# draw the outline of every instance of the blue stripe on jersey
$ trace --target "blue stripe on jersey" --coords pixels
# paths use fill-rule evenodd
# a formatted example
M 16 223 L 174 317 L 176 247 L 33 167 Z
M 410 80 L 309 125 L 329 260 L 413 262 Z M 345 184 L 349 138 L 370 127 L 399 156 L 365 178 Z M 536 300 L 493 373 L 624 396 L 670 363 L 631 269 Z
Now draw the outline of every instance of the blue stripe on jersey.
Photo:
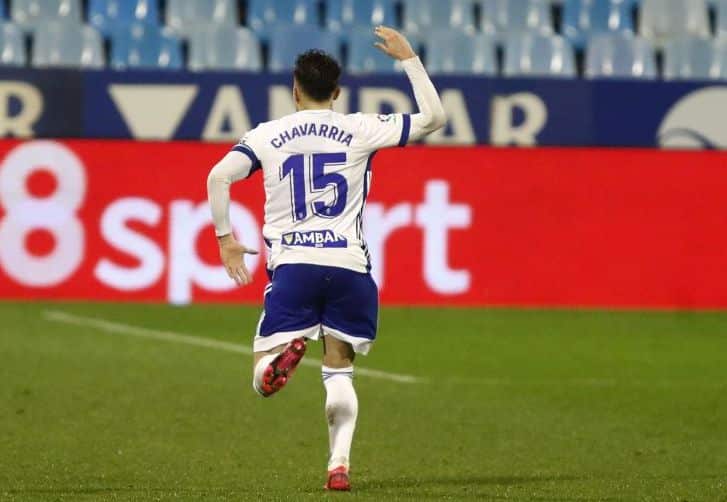
M 359 212 L 357 216 L 357 236 L 361 242 L 361 247 L 365 256 L 367 264 L 367 271 L 371 271 L 371 264 L 370 255 L 363 233 L 363 212 L 367 198 L 370 189 L 369 182 L 371 175 L 372 159 L 378 151 L 374 151 L 368 157 L 364 175 L 362 204 Z
M 236 151 L 241 153 L 245 155 L 250 159 L 252 163 L 252 167 L 247 177 L 251 176 L 254 172 L 262 168 L 260 161 L 252 149 L 245 144 L 239 143 L 233 147 L 231 151 Z
M 407 143 L 409 138 L 411 123 L 411 118 L 409 114 L 402 114 L 403 123 L 402 128 L 401 136 L 400 140 L 398 144 L 399 147 L 404 147 Z

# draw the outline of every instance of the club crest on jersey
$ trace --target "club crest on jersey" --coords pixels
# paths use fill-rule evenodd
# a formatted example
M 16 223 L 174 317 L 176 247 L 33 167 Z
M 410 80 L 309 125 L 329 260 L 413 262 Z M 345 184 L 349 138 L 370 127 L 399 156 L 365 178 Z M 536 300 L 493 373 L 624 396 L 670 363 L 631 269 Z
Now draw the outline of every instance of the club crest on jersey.
M 282 235 L 282 240 L 283 244 L 289 246 L 298 246 L 322 248 L 340 248 L 347 247 L 347 239 L 329 230 L 315 231 L 295 232 L 290 232 Z

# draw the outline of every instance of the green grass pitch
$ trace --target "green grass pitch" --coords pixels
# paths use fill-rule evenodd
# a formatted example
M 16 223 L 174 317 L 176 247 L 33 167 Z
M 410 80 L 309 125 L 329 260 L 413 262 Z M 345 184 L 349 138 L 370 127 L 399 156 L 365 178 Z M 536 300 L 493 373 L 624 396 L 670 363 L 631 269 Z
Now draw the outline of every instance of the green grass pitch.
M 355 378 L 361 407 L 354 445 L 351 494 L 323 494 L 327 442 L 319 369 L 301 366 L 288 387 L 269 400 L 256 397 L 250 386 L 250 356 L 218 345 L 210 347 L 107 331 L 98 325 L 71 324 L 48 318 L 48 310 L 151 330 L 160 330 L 249 346 L 259 309 L 235 306 L 198 306 L 181 308 L 159 305 L 0 303 L 0 500 L 309 500 L 350 498 L 365 500 L 464 500 L 583 501 L 590 500 L 727 501 L 727 313 L 699 313 L 386 308 L 381 314 L 379 340 L 371 354 L 356 361 L 363 368 L 419 377 L 416 383 L 397 382 L 361 374 Z M 313 344 L 306 359 L 318 360 L 321 346 Z

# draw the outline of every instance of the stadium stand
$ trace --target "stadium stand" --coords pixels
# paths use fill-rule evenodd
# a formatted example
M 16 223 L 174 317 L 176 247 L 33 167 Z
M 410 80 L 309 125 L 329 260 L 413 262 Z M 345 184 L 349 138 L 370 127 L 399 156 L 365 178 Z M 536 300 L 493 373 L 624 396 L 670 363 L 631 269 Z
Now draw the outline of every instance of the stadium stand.
M 353 29 L 369 28 L 369 27 L 381 24 L 392 26 L 396 26 L 396 13 L 395 6 L 392 0 L 329 0 L 326 4 L 326 27 L 330 30 L 337 32 Z
M 158 4 L 156 0 L 90 0 L 88 8 L 88 19 L 90 24 L 106 36 L 110 36 L 119 26 L 127 26 L 135 22 L 145 23 L 157 26 L 159 22 L 159 15 Z
M 80 0 L 12 0 L 11 4 L 11 14 L 12 20 L 24 29 L 28 31 L 32 30 L 39 26 L 44 25 L 49 22 L 58 21 L 65 21 L 69 26 L 73 24 L 77 25 L 81 23 L 81 9 Z M 77 27 L 70 29 L 77 29 Z
M 569 42 L 562 37 L 537 33 L 514 33 L 507 38 L 505 45 L 505 52 L 504 75 L 509 76 L 562 77 L 576 77 L 574 52 Z
M 497 75 L 496 44 L 490 36 L 483 34 L 470 35 L 457 30 L 440 29 L 432 32 L 428 36 L 426 46 L 429 62 L 428 69 L 431 74 L 474 74 Z
M 256 36 L 251 30 L 241 27 L 219 26 L 212 26 L 206 25 L 195 29 L 189 38 L 189 69 L 193 71 L 222 70 L 235 70 L 262 71 L 262 65 L 261 48 Z
M 87 68 L 101 68 L 105 67 L 105 61 L 102 38 L 98 31 L 91 27 L 87 26 L 80 27 L 75 25 L 71 29 L 65 21 L 45 22 L 42 29 L 37 29 L 34 41 L 32 62 L 35 67 L 64 67 Z
M 183 65 L 181 44 L 169 28 L 160 29 L 154 26 L 141 23 L 134 23 L 124 29 L 116 30 L 113 35 L 111 46 L 111 66 L 116 69 L 134 68 L 155 69 L 181 69 Z
M 471 0 L 403 0 L 404 30 L 410 34 L 420 34 L 425 33 L 432 29 L 445 28 L 473 33 L 475 29 L 474 8 Z
M 550 3 L 545 0 L 479 0 L 481 16 L 480 27 L 483 32 L 496 36 L 503 41 L 510 33 L 533 32 L 549 34 L 553 32 L 553 23 Z
M 583 49 L 589 37 L 598 33 L 614 31 L 619 32 L 633 33 L 633 24 L 631 14 L 631 2 L 626 0 L 566 0 L 563 5 L 562 27 L 561 32 L 571 43 L 576 48 Z
M 239 10 L 238 3 L 234 0 L 167 0 L 166 15 L 166 24 L 180 36 L 184 36 L 193 27 L 200 24 L 228 25 L 233 26 L 239 24 Z
M 293 68 L 295 60 L 302 48 L 308 48 L 312 47 L 324 50 L 337 58 L 341 57 L 340 43 L 338 35 L 321 29 L 317 27 L 297 24 L 285 25 L 278 24 L 270 33 L 270 51 L 269 70 L 276 72 L 288 71 Z M 305 46 L 301 48 L 301 41 L 305 41 Z
M 684 37 L 677 39 L 671 39 L 667 41 L 664 50 L 664 78 L 668 80 L 701 80 L 716 79 L 724 76 L 721 71 L 720 63 L 714 41 L 695 37 Z
M 188 69 L 192 71 L 220 70 L 285 71 L 301 47 L 319 46 L 336 54 L 348 70 L 355 73 L 398 73 L 398 66 L 373 48 L 372 27 L 383 23 L 403 30 L 417 49 L 424 47 L 423 58 L 432 72 L 537 78 L 541 76 L 604 78 L 727 79 L 719 62 L 727 35 L 727 0 L 5 0 L 0 2 L 0 18 L 6 19 L 2 32 L 0 66 L 55 65 L 86 67 Z M 50 25 L 54 33 L 41 33 Z M 63 36 L 62 29 L 77 33 Z
M 706 38 L 710 36 L 708 13 L 708 8 L 706 0 L 642 0 L 640 12 L 639 33 L 657 46 L 662 47 L 668 39 L 683 36 L 693 36 Z
M 653 79 L 657 77 L 655 57 L 653 47 L 648 40 L 628 34 L 616 33 L 605 33 L 594 36 L 588 46 L 586 54 L 586 77 L 594 79 L 607 78 L 638 79 Z
M 318 27 L 318 8 L 316 0 L 278 0 L 274 2 L 269 0 L 249 0 L 247 23 L 260 36 L 266 39 L 279 25 L 302 25 L 312 27 Z
M 2 23 L 0 30 L 0 64 L 4 66 L 24 66 L 27 62 L 27 56 L 24 43 L 23 33 L 17 26 L 11 23 Z

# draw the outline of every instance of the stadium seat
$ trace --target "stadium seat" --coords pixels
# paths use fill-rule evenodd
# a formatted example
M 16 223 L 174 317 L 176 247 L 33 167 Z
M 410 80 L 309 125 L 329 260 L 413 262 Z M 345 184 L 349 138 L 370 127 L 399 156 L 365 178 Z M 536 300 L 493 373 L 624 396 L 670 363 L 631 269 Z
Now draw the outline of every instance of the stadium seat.
M 470 35 L 454 30 L 442 29 L 431 32 L 427 38 L 427 67 L 431 74 L 476 74 L 495 75 L 497 71 L 495 42 L 490 36 L 483 34 Z
M 713 49 L 714 51 L 714 60 L 712 74 L 716 79 L 727 80 L 727 39 L 723 38 L 719 38 L 714 43 Z
M 282 25 L 274 27 L 270 35 L 269 70 L 276 72 L 286 71 L 293 68 L 296 57 L 302 52 L 309 49 L 320 49 L 330 54 L 340 61 L 340 45 L 338 36 L 328 31 L 324 31 L 318 28 L 304 25 Z
M 111 66 L 116 69 L 136 68 L 151 69 L 181 69 L 183 65 L 181 46 L 179 41 L 168 28 L 161 28 L 141 23 L 134 23 L 126 29 L 117 31 L 112 35 L 111 50 Z
M 44 25 L 49 22 L 62 21 L 68 24 L 81 24 L 81 15 L 80 0 L 13 0 L 11 3 L 11 14 L 12 20 L 26 30 L 31 30 L 40 25 Z
M 602 33 L 591 38 L 586 48 L 586 77 L 594 79 L 606 78 L 639 79 L 655 79 L 657 75 L 655 57 L 653 46 L 648 40 L 628 34 L 614 33 Z
M 396 26 L 396 16 L 394 4 L 392 0 L 328 0 L 326 11 L 326 25 L 328 29 L 338 32 L 345 30 L 360 28 L 370 28 L 382 24 L 389 26 Z
M 711 0 L 715 7 L 716 19 L 716 34 L 717 38 L 723 38 L 727 37 L 727 0 Z
M 140 22 L 154 25 L 158 25 L 159 19 L 158 0 L 90 0 L 88 10 L 88 17 L 90 24 L 97 28 L 100 32 L 107 36 L 111 35 L 113 31 L 125 27 L 134 22 Z
M 393 73 L 402 71 L 400 65 L 390 57 L 383 53 L 373 45 L 375 37 L 371 30 L 367 29 L 354 30 L 349 36 L 347 71 L 353 74 L 380 73 Z
M 15 25 L 11 23 L 5 22 L 0 25 L 0 65 L 5 66 L 25 66 L 27 59 L 23 32 Z
M 561 36 L 522 32 L 512 34 L 507 38 L 504 48 L 505 54 L 504 75 L 512 77 L 576 77 L 574 52 L 569 42 Z
M 640 12 L 639 34 L 659 47 L 663 47 L 666 41 L 670 38 L 685 36 L 693 36 L 706 38 L 710 36 L 708 13 L 708 8 L 706 0 L 642 0 Z
M 444 28 L 457 29 L 468 32 L 474 32 L 475 27 L 474 16 L 474 5 L 472 0 L 404 0 L 403 5 L 404 22 L 403 23 L 405 31 L 412 34 L 423 34 L 434 28 Z
M 316 0 L 249 0 L 247 18 L 247 25 L 260 37 L 266 39 L 270 36 L 272 31 L 276 30 L 276 26 L 281 24 L 290 25 L 306 25 L 312 27 L 318 27 L 318 6 Z
M 716 79 L 722 76 L 713 41 L 694 37 L 685 37 L 667 40 L 664 50 L 664 78 L 668 80 L 699 80 Z
M 197 29 L 192 33 L 189 42 L 189 68 L 193 71 L 218 70 L 243 70 L 258 71 L 262 70 L 261 48 L 258 39 L 251 30 L 241 27 L 215 26 L 205 26 Z
M 632 5 L 631 0 L 566 0 L 563 7 L 562 34 L 577 48 L 582 49 L 585 45 L 587 38 L 595 34 L 609 31 L 633 33 L 633 26 L 630 9 Z
M 194 26 L 202 24 L 225 25 L 239 25 L 239 12 L 237 2 L 233 0 L 167 0 L 166 13 L 166 24 L 179 36 L 186 36 Z
M 529 31 L 545 34 L 553 33 L 553 22 L 549 3 L 545 0 L 478 0 L 481 8 L 481 16 L 480 20 L 481 30 L 486 33 L 497 37 L 501 40 L 507 39 L 508 34 Z
M 57 21 L 44 24 L 43 28 L 36 30 L 33 46 L 32 65 L 37 67 L 104 68 L 104 61 L 103 40 L 98 31 L 91 27 L 72 24 Z

